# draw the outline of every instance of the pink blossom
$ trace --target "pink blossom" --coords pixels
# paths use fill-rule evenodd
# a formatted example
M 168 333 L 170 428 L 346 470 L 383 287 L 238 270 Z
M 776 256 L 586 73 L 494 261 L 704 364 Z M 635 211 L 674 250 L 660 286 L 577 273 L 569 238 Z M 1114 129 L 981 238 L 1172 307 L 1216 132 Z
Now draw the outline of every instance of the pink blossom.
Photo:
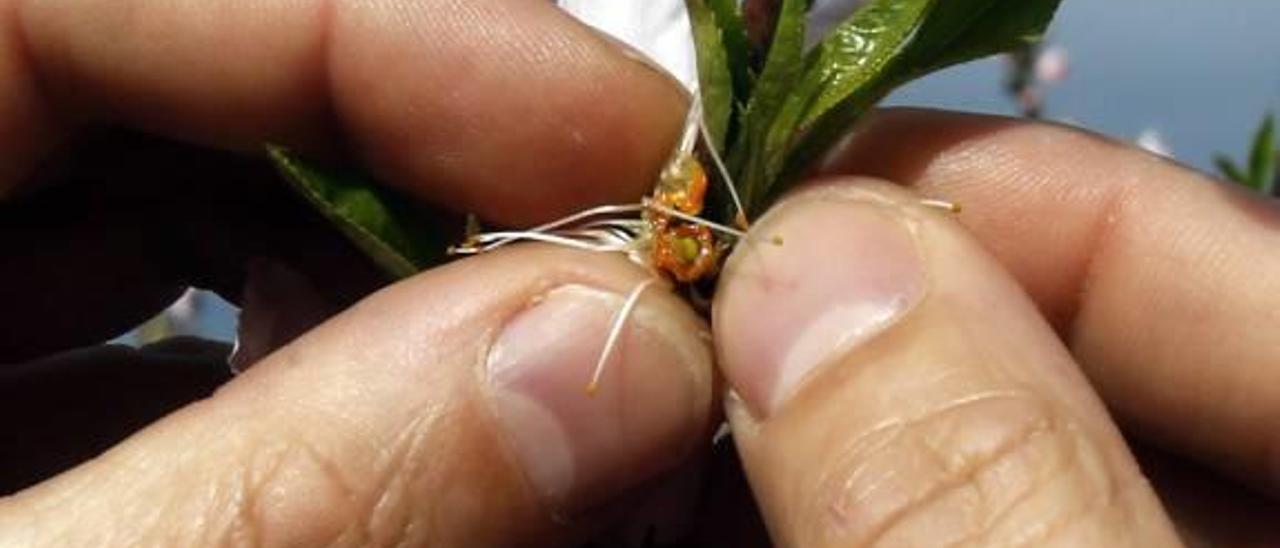
M 1066 48 L 1059 46 L 1054 46 L 1040 52 L 1035 63 L 1035 74 L 1038 81 L 1047 84 L 1053 84 L 1058 83 L 1066 79 L 1069 73 L 1069 60 Z

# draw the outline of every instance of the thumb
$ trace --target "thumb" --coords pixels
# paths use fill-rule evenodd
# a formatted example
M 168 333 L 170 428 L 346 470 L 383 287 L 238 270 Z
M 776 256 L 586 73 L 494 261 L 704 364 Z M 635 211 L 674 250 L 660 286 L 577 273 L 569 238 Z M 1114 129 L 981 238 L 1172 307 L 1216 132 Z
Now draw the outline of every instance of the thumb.
M 0 545 L 66 545 L 463 546 L 535 545 L 581 539 L 617 512 L 608 501 L 678 465 L 709 435 L 712 379 L 704 324 L 674 296 L 661 290 L 645 291 L 630 317 L 597 391 L 589 397 L 584 390 L 624 295 L 647 276 L 621 259 L 536 246 L 503 251 L 448 266 L 385 289 L 281 349 L 204 401 L 164 419 L 91 462 L 0 503 Z
M 833 182 L 795 195 L 760 221 L 730 262 L 723 279 L 713 321 L 722 366 L 737 397 L 729 399 L 729 416 L 747 474 L 772 536 L 780 546 L 847 546 L 1032 545 L 1157 546 L 1178 544 L 1172 528 L 1118 432 L 1065 349 L 1014 282 L 946 215 L 918 205 L 917 199 L 890 185 L 865 180 Z

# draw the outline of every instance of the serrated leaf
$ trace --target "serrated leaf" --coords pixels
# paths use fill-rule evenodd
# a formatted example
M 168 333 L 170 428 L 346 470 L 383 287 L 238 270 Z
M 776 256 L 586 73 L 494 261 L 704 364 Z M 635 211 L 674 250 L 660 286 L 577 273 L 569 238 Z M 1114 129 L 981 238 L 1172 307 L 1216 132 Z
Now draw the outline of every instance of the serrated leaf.
M 844 114 L 854 118 L 883 95 L 881 83 L 924 22 L 936 0 L 877 0 L 867 4 L 838 26 L 807 56 L 805 71 L 791 88 L 778 115 L 769 129 L 767 137 L 753 153 L 762 159 L 756 168 L 742 176 L 745 188 L 741 189 L 752 214 L 758 214 L 770 198 L 782 189 L 777 183 L 786 165 L 795 161 L 792 155 L 795 142 L 819 116 L 844 103 Z M 866 103 L 859 106 L 851 104 L 855 98 Z
M 830 36 L 823 40 L 815 51 L 816 61 L 793 95 L 794 101 L 806 105 L 801 120 L 802 124 L 809 125 L 832 109 L 847 101 L 861 90 L 873 89 L 878 83 L 893 79 L 893 72 L 900 69 L 894 65 L 910 55 L 909 47 L 912 43 L 925 44 L 929 37 L 921 30 L 938 1 L 932 0 L 879 0 L 870 3 L 853 14 L 851 18 L 835 28 Z
M 751 209 L 758 211 L 762 201 L 778 194 L 788 182 L 828 150 L 865 111 L 899 85 L 942 67 L 1009 49 L 1042 34 L 1060 0 L 872 0 L 833 31 L 809 56 L 805 72 L 789 94 L 762 153 L 769 160 L 754 180 L 765 189 L 754 189 Z M 743 177 L 753 181 L 751 173 Z
M 360 249 L 386 271 L 397 278 L 404 278 L 442 261 L 445 256 L 446 244 L 439 228 L 432 225 L 433 213 L 416 207 L 411 199 L 395 191 L 377 185 L 368 175 L 353 169 L 339 169 L 308 161 L 281 147 L 270 146 L 267 153 L 292 187 Z
M 718 17 L 705 0 L 686 0 L 686 8 L 689 15 L 695 45 L 700 94 L 705 123 L 713 141 L 712 145 L 722 154 L 725 150 L 730 122 L 734 107 L 734 88 L 727 51 L 722 35 L 721 25 L 717 21 Z
M 1229 180 L 1236 183 L 1247 186 L 1250 184 L 1249 177 L 1236 165 L 1232 159 L 1222 154 L 1218 154 L 1213 157 L 1215 165 L 1223 176 Z
M 770 161 L 767 154 L 770 150 L 767 143 L 771 129 L 796 78 L 802 73 L 803 67 L 807 4 L 804 0 L 783 0 L 764 66 L 754 86 L 752 95 L 742 116 L 743 120 L 740 134 L 730 154 L 731 170 L 739 176 L 736 183 L 744 201 L 748 204 L 754 203 L 754 196 L 765 189 Z
M 787 165 L 796 162 L 793 155 L 796 142 L 817 117 L 845 101 L 844 112 L 852 119 L 887 93 L 876 88 L 879 76 L 887 73 L 918 28 L 933 4 L 932 0 L 882 1 L 868 3 L 836 28 L 807 57 L 805 71 L 790 91 L 761 148 L 756 154 L 764 159 L 757 172 L 745 174 L 743 178 L 749 186 L 742 194 L 751 196 L 748 202 L 752 215 L 759 214 L 770 199 L 783 189 L 777 184 Z M 853 106 L 850 98 L 860 91 L 856 98 L 865 101 L 864 105 Z
M 1274 115 L 1268 114 L 1264 119 L 1255 136 L 1249 160 L 1249 186 L 1267 195 L 1273 192 L 1276 178 L 1277 156 Z
M 716 23 L 720 29 L 722 41 L 733 82 L 735 107 L 742 106 L 751 95 L 754 78 L 751 69 L 751 48 L 748 38 L 744 19 L 738 0 L 707 0 L 715 16 Z
M 1062 0 L 1043 0 L 1011 3 L 999 2 L 987 9 L 983 17 L 971 24 L 965 32 L 957 38 L 924 70 L 930 72 L 958 64 L 1009 51 L 1040 42 Z

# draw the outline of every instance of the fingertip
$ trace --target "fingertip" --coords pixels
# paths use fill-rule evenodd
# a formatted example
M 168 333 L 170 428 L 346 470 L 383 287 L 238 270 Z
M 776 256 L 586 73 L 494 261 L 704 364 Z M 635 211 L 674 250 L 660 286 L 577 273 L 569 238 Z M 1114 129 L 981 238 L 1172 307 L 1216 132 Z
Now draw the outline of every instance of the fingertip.
M 623 296 L 580 285 L 563 285 L 536 297 L 536 302 L 507 321 L 488 353 L 486 379 L 498 421 L 533 488 L 562 512 L 574 512 L 630 485 L 637 478 L 652 477 L 688 456 L 698 436 L 704 432 L 710 406 L 709 351 L 699 337 L 640 303 L 624 321 L 617 317 L 625 305 Z M 598 383 L 591 370 L 598 365 L 614 325 L 620 329 L 617 347 L 606 357 Z
M 1145 545 L 1172 541 L 1172 529 L 1114 426 L 1061 344 L 1011 278 L 943 212 L 924 207 L 905 190 L 864 179 L 825 180 L 789 198 L 755 226 L 751 238 L 763 240 L 779 231 L 783 246 L 747 245 L 738 250 L 725 272 L 714 317 L 720 367 L 744 403 L 729 406 L 729 417 L 753 488 L 775 541 L 783 546 L 934 545 L 979 537 L 989 542 L 1018 538 L 1028 530 L 1044 531 L 1039 541 Z M 1108 510 L 1083 514 L 1100 500 L 1108 500 Z
M 633 200 L 649 189 L 675 141 L 687 105 L 687 93 L 679 84 L 559 10 L 554 3 L 477 0 L 465 2 L 323 2 L 269 1 L 147 2 L 143 0 L 78 0 L 74 2 L 16 2 L 13 9 L 0 8 L 0 39 L 28 57 L 0 54 L 0 109 L 19 110 L 0 124 L 0 141 L 16 152 L 43 153 L 56 124 L 44 114 L 74 112 L 84 119 L 156 132 L 185 141 L 242 150 L 259 150 L 262 142 L 279 142 L 309 150 L 326 150 L 349 144 L 384 182 L 409 190 L 422 198 L 503 224 L 526 225 L 601 203 Z M 30 169 L 16 161 L 0 168 L 0 190 L 7 188 L 6 172 Z
M 621 258 L 534 246 L 516 247 L 452 264 L 386 288 L 282 348 L 220 389 L 212 398 L 172 415 L 124 442 L 100 459 L 19 495 L 11 508 L 36 508 L 70 496 L 78 502 L 74 514 L 50 513 L 39 537 L 77 545 L 105 534 L 134 542 L 197 545 L 205 539 L 250 538 L 285 545 L 312 545 L 352 539 L 356 543 L 458 546 L 499 546 L 584 538 L 622 510 L 617 497 L 631 494 L 698 453 L 713 416 L 711 360 L 703 322 L 676 297 L 659 289 L 644 294 L 619 332 L 619 344 L 593 396 L 585 388 L 629 290 L 647 276 Z
M 905 193 L 885 183 L 868 179 L 849 179 L 838 185 L 816 185 L 785 199 L 755 225 L 752 235 L 735 253 L 725 271 L 715 309 L 717 340 L 727 377 L 751 409 L 762 418 L 776 412 L 810 376 L 813 369 L 886 329 L 919 300 L 927 288 L 926 273 L 917 247 L 916 220 L 896 212 Z
M 335 102 L 365 155 L 389 182 L 409 189 L 430 200 L 498 222 L 521 225 L 544 221 L 586 206 L 630 200 L 649 189 L 675 141 L 687 101 L 680 85 L 547 2 L 515 3 L 489 0 L 454 4 L 445 15 L 435 6 L 415 4 L 395 12 L 339 7 L 334 40 L 333 75 Z M 408 24 L 414 32 L 387 33 L 383 29 Z
M 966 210 L 958 219 L 1017 280 L 1064 339 L 1117 419 L 1136 435 L 1198 459 L 1228 475 L 1254 485 L 1274 485 L 1276 444 L 1270 425 L 1280 413 L 1275 382 L 1269 375 L 1278 354 L 1266 331 L 1250 327 L 1270 324 L 1277 302 L 1280 265 L 1274 253 L 1280 219 L 1274 200 L 1177 164 L 1170 159 L 1079 128 L 1007 118 L 914 109 L 890 109 L 874 115 L 824 171 L 872 174 L 901 182 L 921 192 L 961 203 Z

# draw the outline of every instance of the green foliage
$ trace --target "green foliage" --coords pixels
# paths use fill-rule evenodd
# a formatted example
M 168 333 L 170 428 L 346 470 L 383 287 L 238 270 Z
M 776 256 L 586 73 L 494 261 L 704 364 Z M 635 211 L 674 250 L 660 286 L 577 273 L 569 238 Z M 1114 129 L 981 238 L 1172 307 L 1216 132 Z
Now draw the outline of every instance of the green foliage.
M 996 2 L 990 7 L 947 46 L 946 50 L 937 55 L 933 63 L 927 66 L 927 71 L 937 70 L 949 66 L 1004 52 L 1011 52 L 1040 42 L 1058 7 L 1061 0 L 1023 2 Z
M 804 33 L 804 3 L 800 0 L 783 1 L 765 68 L 754 83 L 754 91 L 740 117 L 743 130 L 729 146 L 731 172 L 752 215 L 759 214 L 782 191 L 833 145 L 865 111 L 895 88 L 918 77 L 941 68 L 1004 51 L 1038 40 L 1051 20 L 1060 0 L 874 0 L 863 6 L 806 55 L 798 50 Z
M 1247 171 L 1239 167 L 1227 156 L 1220 154 L 1215 156 L 1214 162 L 1225 178 L 1245 186 L 1266 195 L 1275 195 L 1280 174 L 1276 171 L 1280 160 L 1280 149 L 1277 149 L 1275 121 L 1274 115 L 1268 114 L 1263 120 L 1255 134 L 1249 157 Z
M 703 102 L 704 118 L 714 146 L 718 152 L 723 152 L 734 107 L 735 86 L 732 75 L 727 43 L 720 20 L 722 16 L 703 1 L 689 1 L 687 7 L 697 51 L 697 65 L 699 69 L 699 85 Z
M 804 0 L 783 0 L 764 66 L 742 113 L 741 130 L 736 143 L 730 146 L 729 167 L 746 205 L 755 203 L 753 191 L 760 186 L 744 176 L 770 173 L 770 169 L 781 158 L 776 156 L 785 150 L 775 142 L 781 133 L 774 128 L 791 88 L 804 69 L 805 15 L 808 8 Z M 768 157 L 772 152 L 776 157 Z
M 720 30 L 733 82 L 733 97 L 738 98 L 734 105 L 735 109 L 739 108 L 739 103 L 751 95 L 755 77 L 755 68 L 752 64 L 752 53 L 743 16 L 739 8 L 738 0 L 707 0 L 715 16 L 716 23 Z M 690 0 L 690 10 L 697 0 Z M 707 46 L 698 44 L 699 52 Z
M 268 147 L 268 153 L 285 178 L 314 208 L 320 212 L 384 270 L 396 277 L 407 277 L 429 266 L 439 263 L 444 257 L 447 244 L 439 227 L 433 226 L 434 214 L 416 206 L 412 199 L 378 185 L 367 175 L 356 170 L 334 168 L 305 160 L 280 147 Z

